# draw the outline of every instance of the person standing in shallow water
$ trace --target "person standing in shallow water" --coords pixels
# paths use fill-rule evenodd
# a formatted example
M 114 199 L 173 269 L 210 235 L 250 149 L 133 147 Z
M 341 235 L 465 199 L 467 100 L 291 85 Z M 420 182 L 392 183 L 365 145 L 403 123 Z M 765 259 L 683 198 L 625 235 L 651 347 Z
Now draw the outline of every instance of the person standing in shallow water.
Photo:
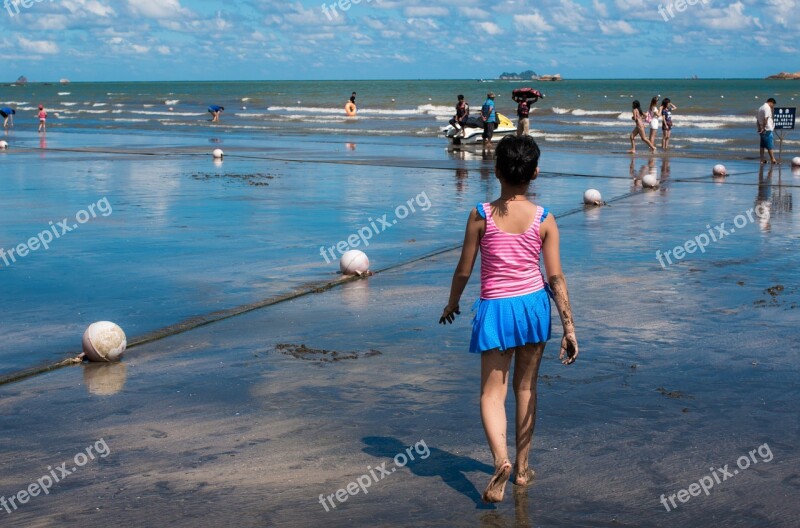
M 757 118 L 757 127 L 760 138 L 760 162 L 763 164 L 767 163 L 764 155 L 766 150 L 768 153 L 772 164 L 778 163 L 773 153 L 774 140 L 773 133 L 775 127 L 773 115 L 773 111 L 776 101 L 774 98 L 769 98 L 765 104 L 758 109 Z
M 483 494 L 484 502 L 501 502 L 512 471 L 506 439 L 507 427 L 505 404 L 510 366 L 514 358 L 513 388 L 516 401 L 516 460 L 513 466 L 515 486 L 529 486 L 536 474 L 528 464 L 536 417 L 538 370 L 545 346 L 550 337 L 550 299 L 547 293 L 552 293 L 562 321 L 563 335 L 559 357 L 564 365 L 571 365 L 578 358 L 578 346 L 566 282 L 561 267 L 558 228 L 554 217 L 544 208 L 528 201 L 527 192 L 531 181 L 538 176 L 539 147 L 531 136 L 506 136 L 496 146 L 495 174 L 501 185 L 500 198 L 490 203 L 479 203 L 469 216 L 461 256 L 453 277 L 449 300 L 439 320 L 441 324 L 452 323 L 460 310 L 460 299 L 470 277 L 479 250 L 481 254 L 481 294 L 476 304 L 469 352 L 481 353 L 481 418 L 494 461 L 495 472 Z M 549 284 L 545 283 L 538 264 L 542 253 Z
M 631 133 L 629 138 L 631 143 L 631 149 L 627 152 L 632 153 L 636 153 L 635 144 L 635 139 L 638 134 L 646 145 L 647 144 L 652 153 L 656 151 L 655 145 L 649 140 L 645 133 L 644 118 L 639 101 L 635 99 L 632 103 L 632 119 L 635 123 L 635 127 Z

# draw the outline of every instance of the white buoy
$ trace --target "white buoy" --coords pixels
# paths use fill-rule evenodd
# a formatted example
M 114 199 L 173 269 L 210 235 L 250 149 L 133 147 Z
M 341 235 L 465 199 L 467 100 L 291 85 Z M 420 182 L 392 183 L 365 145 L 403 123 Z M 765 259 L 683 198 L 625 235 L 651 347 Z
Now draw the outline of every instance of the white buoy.
M 712 174 L 715 176 L 727 176 L 727 172 L 725 166 L 721 164 L 718 164 L 713 167 Z
M 247 110 L 247 107 L 246 106 L 242 106 L 242 110 Z
M 215 149 L 212 154 L 215 159 L 222 159 L 224 155 L 224 153 L 222 149 Z
M 0 150 L 3 150 L 8 148 L 8 143 L 4 140 L 0 140 Z
M 343 254 L 340 260 L 340 270 L 345 275 L 360 275 L 369 271 L 369 260 L 366 254 L 359 250 L 349 250 Z
M 174 111 L 174 107 L 169 107 L 169 111 L 172 112 Z
M 643 176 L 642 181 L 642 187 L 647 188 L 654 189 L 659 187 L 659 180 L 654 172 L 649 172 Z
M 793 167 L 800 167 L 800 156 L 798 156 L 793 158 L 791 163 Z
M 127 341 L 124 331 L 119 326 L 112 322 L 106 321 L 100 321 L 91 324 L 86 330 L 83 335 L 82 342 L 82 347 L 86 356 L 90 361 L 99 362 L 111 362 L 118 361 L 126 349 Z
M 584 204 L 589 205 L 602 205 L 602 198 L 601 194 L 598 190 L 594 189 L 589 189 L 584 192 L 583 199 Z

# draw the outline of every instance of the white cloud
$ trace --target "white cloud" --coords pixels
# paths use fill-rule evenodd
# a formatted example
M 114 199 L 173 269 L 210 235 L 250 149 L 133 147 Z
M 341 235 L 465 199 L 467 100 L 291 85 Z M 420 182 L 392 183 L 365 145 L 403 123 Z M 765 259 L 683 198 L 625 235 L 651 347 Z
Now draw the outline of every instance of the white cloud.
M 540 33 L 550 31 L 554 29 L 544 18 L 539 12 L 538 10 L 534 10 L 533 14 L 517 15 L 513 16 L 516 29 L 521 32 L 529 32 Z
M 115 11 L 109 6 L 103 4 L 96 0 L 62 0 L 59 4 L 71 12 L 69 13 L 82 15 L 85 14 L 90 14 L 99 17 L 108 17 L 115 16 Z
M 192 15 L 191 11 L 181 6 L 179 0 L 126 0 L 129 9 L 132 14 L 155 19 L 166 19 L 183 18 Z
M 467 18 L 474 19 L 484 19 L 489 17 L 489 13 L 484 9 L 477 8 L 473 7 L 459 7 L 459 12 Z
M 59 52 L 59 48 L 54 42 L 42 40 L 36 41 L 27 39 L 19 35 L 18 40 L 18 44 L 22 49 L 31 53 L 42 54 L 55 54 Z
M 631 26 L 628 22 L 623 20 L 615 21 L 606 21 L 600 20 L 598 24 L 602 33 L 605 35 L 615 36 L 622 35 L 632 35 L 638 33 L 636 29 Z
M 447 8 L 437 7 L 407 7 L 404 11 L 404 15 L 409 18 L 426 17 L 444 17 L 449 15 L 449 11 Z
M 750 17 L 744 14 L 745 6 L 740 0 L 724 8 L 707 10 L 702 19 L 704 25 L 710 28 L 721 30 L 738 30 L 754 26 L 761 27 L 757 18 Z
M 593 0 L 593 6 L 598 15 L 604 18 L 608 18 L 608 9 L 605 3 L 598 0 Z
M 496 23 L 492 22 L 481 22 L 475 24 L 478 29 L 484 33 L 494 36 L 503 33 L 503 30 Z

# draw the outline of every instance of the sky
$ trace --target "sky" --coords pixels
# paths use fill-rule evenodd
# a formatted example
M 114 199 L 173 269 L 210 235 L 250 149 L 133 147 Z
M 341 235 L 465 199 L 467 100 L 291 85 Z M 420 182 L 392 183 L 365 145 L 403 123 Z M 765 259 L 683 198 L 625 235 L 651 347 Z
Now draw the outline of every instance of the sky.
M 86 81 L 376 79 L 450 79 L 495 78 L 503 72 L 530 70 L 574 79 L 641 78 L 760 78 L 782 71 L 800 71 L 800 27 L 799 0 L 492 0 L 443 0 L 431 3 L 424 0 L 297 1 L 233 0 L 0 0 L 0 50 L 4 62 L 0 81 L 9 82 L 24 74 L 31 81 Z

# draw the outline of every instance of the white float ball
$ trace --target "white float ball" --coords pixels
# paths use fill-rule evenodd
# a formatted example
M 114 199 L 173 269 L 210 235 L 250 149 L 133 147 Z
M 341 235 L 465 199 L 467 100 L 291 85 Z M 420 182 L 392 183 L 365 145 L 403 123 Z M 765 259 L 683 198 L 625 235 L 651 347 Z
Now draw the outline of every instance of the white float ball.
M 800 156 L 793 158 L 791 163 L 793 167 L 800 167 Z
M 653 172 L 649 172 L 643 176 L 642 180 L 642 184 L 644 188 L 656 188 L 660 185 L 657 176 Z
M 242 106 L 242 110 L 247 110 L 247 107 L 246 106 Z
M 83 334 L 82 343 L 83 350 L 89 360 L 97 362 L 111 362 L 118 361 L 126 349 L 127 341 L 124 331 L 119 326 L 112 322 L 106 321 L 100 321 L 91 324 Z
M 213 153 L 212 154 L 215 159 L 222 159 L 224 155 L 224 153 L 222 149 L 214 149 Z
M 583 199 L 584 204 L 591 205 L 602 205 L 602 198 L 601 194 L 598 190 L 594 189 L 589 189 L 584 192 Z
M 727 176 L 727 171 L 725 166 L 721 164 L 718 164 L 713 167 L 712 174 L 715 176 Z
M 169 111 L 172 112 L 174 111 L 174 108 L 173 107 L 169 107 Z
M 345 275 L 353 275 L 366 273 L 369 269 L 369 260 L 366 254 L 359 250 L 349 250 L 343 254 L 340 260 L 340 266 L 341 272 Z
M 0 140 L 0 149 L 7 149 L 8 147 L 8 143 L 4 140 Z

